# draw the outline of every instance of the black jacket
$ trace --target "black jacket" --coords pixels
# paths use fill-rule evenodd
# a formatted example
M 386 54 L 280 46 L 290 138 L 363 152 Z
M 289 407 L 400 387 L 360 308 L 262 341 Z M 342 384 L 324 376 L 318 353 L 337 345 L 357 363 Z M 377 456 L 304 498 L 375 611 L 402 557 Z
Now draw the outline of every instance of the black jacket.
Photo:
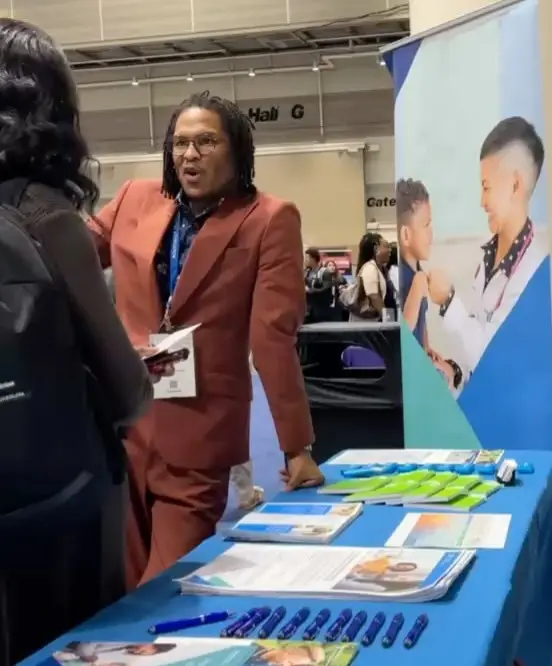
M 115 426 L 130 425 L 137 421 L 147 410 L 153 397 L 152 383 L 145 365 L 137 355 L 115 310 L 96 252 L 95 246 L 85 222 L 61 192 L 40 184 L 31 184 L 25 192 L 18 207 L 28 220 L 28 231 L 42 246 L 45 256 L 65 285 L 82 347 L 83 360 L 96 378 L 108 405 Z

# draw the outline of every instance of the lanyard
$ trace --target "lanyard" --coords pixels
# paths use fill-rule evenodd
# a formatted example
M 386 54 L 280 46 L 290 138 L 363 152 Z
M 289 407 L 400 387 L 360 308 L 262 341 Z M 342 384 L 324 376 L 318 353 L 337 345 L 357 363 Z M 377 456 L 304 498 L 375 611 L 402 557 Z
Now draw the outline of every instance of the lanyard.
M 534 237 L 534 232 L 532 227 L 526 238 L 510 271 L 510 273 L 503 286 L 497 298 L 496 304 L 492 310 L 485 310 L 487 323 L 490 323 L 495 313 L 502 305 L 506 289 L 507 289 L 509 282 L 518 268 L 522 260 Z M 479 273 L 479 266 L 478 271 Z
M 180 254 L 182 238 L 182 228 L 183 226 L 181 213 L 178 213 L 175 218 L 172 231 L 169 266 L 169 302 L 171 300 L 177 285 L 180 272 Z
M 172 327 L 169 314 L 171 303 L 178 281 L 180 274 L 180 260 L 182 237 L 183 220 L 180 211 L 175 217 L 172 230 L 169 261 L 169 295 L 167 300 L 163 322 L 163 326 L 165 330 L 170 331 Z

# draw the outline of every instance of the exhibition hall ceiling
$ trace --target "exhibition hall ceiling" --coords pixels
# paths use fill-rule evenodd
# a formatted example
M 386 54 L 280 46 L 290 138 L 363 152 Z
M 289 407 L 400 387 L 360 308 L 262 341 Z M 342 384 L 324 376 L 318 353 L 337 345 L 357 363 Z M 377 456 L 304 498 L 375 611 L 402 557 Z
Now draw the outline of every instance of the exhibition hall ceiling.
M 232 0 L 167 0 L 160 5 L 149 0 L 12 0 L 7 13 L 36 23 L 53 34 L 63 46 L 80 89 L 83 128 L 95 154 L 142 153 L 160 149 L 171 110 L 191 93 L 205 90 L 234 100 L 255 122 L 257 143 L 282 143 L 392 134 L 393 96 L 390 76 L 379 64 L 378 49 L 410 34 L 406 4 L 395 0 Z
M 0 9 L 7 15 L 28 20 L 41 26 L 56 37 L 60 44 L 74 52 L 79 50 L 85 59 L 99 53 L 101 59 L 110 59 L 118 54 L 110 52 L 111 46 L 124 44 L 139 55 L 160 55 L 166 42 L 169 51 L 188 50 L 191 42 L 195 41 L 194 50 L 236 51 L 244 47 L 232 42 L 219 46 L 218 38 L 222 36 L 252 34 L 254 40 L 244 48 L 267 48 L 261 44 L 254 44 L 255 35 L 266 35 L 269 41 L 284 42 L 294 38 L 288 34 L 298 29 L 361 22 L 365 19 L 384 20 L 407 19 L 408 5 L 404 0 L 231 0 L 165 0 L 161 3 L 144 0 L 0 0 Z M 142 44 L 152 43 L 152 50 L 142 52 Z

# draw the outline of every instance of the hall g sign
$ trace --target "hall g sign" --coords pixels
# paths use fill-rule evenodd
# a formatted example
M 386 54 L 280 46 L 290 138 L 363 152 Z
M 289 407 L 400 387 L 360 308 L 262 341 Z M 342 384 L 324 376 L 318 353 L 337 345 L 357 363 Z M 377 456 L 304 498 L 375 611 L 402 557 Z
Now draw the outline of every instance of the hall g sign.
M 263 107 L 259 106 L 255 107 L 249 107 L 247 113 L 250 119 L 255 123 L 260 123 L 277 122 L 282 120 L 287 117 L 293 120 L 302 120 L 305 115 L 305 105 L 296 102 L 290 109 L 285 112 L 282 111 L 279 105 L 273 105 L 269 107 Z

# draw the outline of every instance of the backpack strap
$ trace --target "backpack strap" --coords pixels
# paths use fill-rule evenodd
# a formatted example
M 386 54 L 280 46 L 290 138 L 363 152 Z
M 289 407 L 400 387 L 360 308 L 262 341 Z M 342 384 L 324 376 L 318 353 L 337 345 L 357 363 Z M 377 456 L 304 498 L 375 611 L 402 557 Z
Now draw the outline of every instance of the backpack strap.
M 0 183 L 0 203 L 17 209 L 22 201 L 23 196 L 31 181 L 25 178 L 17 178 L 1 182 Z

